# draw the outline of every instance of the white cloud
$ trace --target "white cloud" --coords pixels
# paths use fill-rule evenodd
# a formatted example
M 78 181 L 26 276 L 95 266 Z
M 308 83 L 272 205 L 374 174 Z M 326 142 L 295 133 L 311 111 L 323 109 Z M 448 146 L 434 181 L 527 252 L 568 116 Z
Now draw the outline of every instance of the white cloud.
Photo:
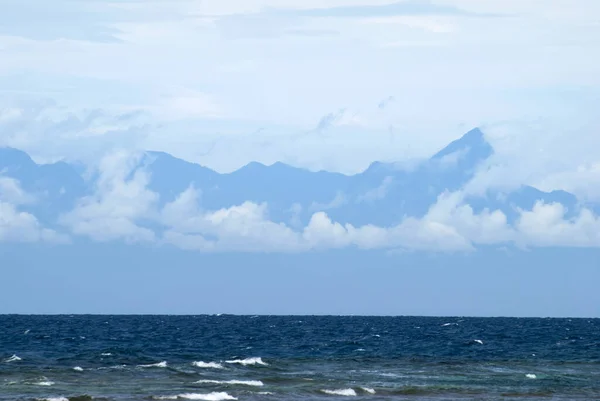
M 339 208 L 347 203 L 348 201 L 346 197 L 342 191 L 338 191 L 334 197 L 330 202 L 324 203 L 314 202 L 310 205 L 309 210 L 312 211 L 322 211 Z
M 582 164 L 573 169 L 554 173 L 542 178 L 536 183 L 536 187 L 548 191 L 559 189 L 573 193 L 581 200 L 595 202 L 600 202 L 600 162 Z
M 0 200 L 3 200 L 14 205 L 17 205 L 33 203 L 35 201 L 35 197 L 29 194 L 22 189 L 19 181 L 13 178 L 0 175 Z
M 0 242 L 35 242 L 66 243 L 70 241 L 68 237 L 51 229 L 44 228 L 33 214 L 19 210 L 18 205 L 28 204 L 32 202 L 34 198 L 23 190 L 17 180 L 7 177 L 0 176 Z
M 519 230 L 518 242 L 526 246 L 541 246 L 586 247 L 600 247 L 600 218 L 584 207 L 576 217 L 569 219 L 565 218 L 566 208 L 558 203 L 546 204 L 542 202 L 537 202 L 531 211 L 522 211 L 521 216 L 515 227 Z
M 385 198 L 390 188 L 393 183 L 393 176 L 386 176 L 383 180 L 379 186 L 368 191 L 364 194 L 357 197 L 356 201 L 359 203 L 364 202 L 371 202 Z
M 138 165 L 140 161 L 140 155 L 135 155 L 122 151 L 118 151 L 111 154 L 102 159 L 99 168 L 99 173 L 94 194 L 80 199 L 75 209 L 60 217 L 61 223 L 70 229 L 74 234 L 86 236 L 99 241 L 108 241 L 118 239 L 123 239 L 129 242 L 138 242 L 153 241 L 155 237 L 154 232 L 150 229 L 138 226 L 139 221 L 153 218 L 154 208 L 159 196 L 146 188 L 149 180 L 148 173 Z

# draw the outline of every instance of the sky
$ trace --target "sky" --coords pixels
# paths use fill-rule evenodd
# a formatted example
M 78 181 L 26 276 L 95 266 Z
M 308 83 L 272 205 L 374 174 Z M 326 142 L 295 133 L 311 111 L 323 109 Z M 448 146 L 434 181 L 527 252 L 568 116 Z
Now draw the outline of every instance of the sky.
M 68 233 L 47 228 L 22 208 L 36 201 L 14 180 L 0 175 L 0 242 L 7 239 L 67 244 L 77 235 L 102 243 L 114 240 L 146 244 L 157 241 L 153 233 L 135 224 L 141 219 L 170 224 L 172 230 L 162 239 L 186 251 L 210 249 L 202 236 L 222 238 L 223 250 L 236 252 L 258 247 L 261 252 L 354 246 L 378 249 L 380 243 L 390 244 L 390 234 L 372 226 L 347 228 L 328 218 L 327 211 L 349 200 L 337 197 L 316 209 L 311 224 L 299 230 L 269 220 L 268 206 L 247 202 L 221 210 L 205 211 L 196 208 L 202 194 L 191 188 L 171 203 L 157 207 L 158 195 L 147 189 L 149 175 L 133 166 L 144 150 L 162 151 L 226 174 L 255 161 L 269 165 L 279 161 L 304 169 L 357 174 L 377 160 L 410 166 L 428 157 L 474 127 L 480 127 L 495 152 L 486 168 L 457 193 L 442 194 L 424 218 L 399 224 L 400 245 L 429 251 L 464 250 L 510 239 L 522 247 L 600 248 L 600 217 L 587 208 L 569 221 L 565 205 L 539 204 L 531 210 L 522 210 L 514 227 L 494 211 L 478 214 L 464 201 L 467 195 L 528 184 L 544 191 L 566 190 L 588 204 L 600 204 L 600 119 L 596 110 L 600 96 L 600 2 L 593 0 L 248 0 L 3 0 L 0 21 L 0 145 L 21 149 L 40 164 L 64 160 L 100 171 L 95 193 L 84 199 L 60 220 Z M 569 307 L 548 310 L 541 296 L 527 314 L 597 314 L 572 289 Z M 497 309 L 490 300 L 478 313 L 519 314 L 517 306 Z M 457 278 L 470 276 L 473 268 L 456 261 Z M 373 294 L 366 311 L 373 314 L 384 301 Z M 593 266 L 590 254 L 583 250 L 572 259 Z M 464 297 L 455 304 L 457 313 L 472 311 Z M 348 294 L 343 312 L 362 307 Z M 410 310 L 416 313 L 435 314 L 435 304 Z M 547 280 L 558 285 L 562 278 L 555 269 Z M 399 300 L 384 311 L 402 314 Z M 51 256 L 70 270 L 59 250 Z M 440 226 L 448 236 L 452 242 L 439 242 Z M 281 311 L 299 311 L 292 299 Z M 270 310 L 265 302 L 248 313 Z M 490 277 L 484 276 L 466 283 L 487 283 Z M 375 195 L 385 197 L 385 179 Z M 358 275 L 346 283 L 351 287 L 362 280 Z M 11 251 L 11 261 L 25 257 Z M 411 242 L 412 229 L 422 235 Z M 498 293 L 510 289 L 508 280 Z M 318 280 L 318 271 L 307 275 Z

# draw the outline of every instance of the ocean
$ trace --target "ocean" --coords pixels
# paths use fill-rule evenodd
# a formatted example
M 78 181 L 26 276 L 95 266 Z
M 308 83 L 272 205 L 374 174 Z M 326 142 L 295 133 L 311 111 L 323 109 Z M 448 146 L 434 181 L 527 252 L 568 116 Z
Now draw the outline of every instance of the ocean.
M 55 401 L 118 400 L 349 400 L 600 400 L 600 319 L 399 317 L 259 316 L 206 315 L 200 316 L 42 316 L 0 315 L 0 400 L 51 400 Z

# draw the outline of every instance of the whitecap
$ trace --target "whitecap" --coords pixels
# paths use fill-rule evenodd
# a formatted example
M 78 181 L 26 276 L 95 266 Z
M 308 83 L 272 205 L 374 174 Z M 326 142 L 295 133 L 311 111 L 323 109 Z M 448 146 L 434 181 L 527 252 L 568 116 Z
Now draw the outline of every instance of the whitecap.
M 530 379 L 535 379 L 538 377 L 534 374 L 526 374 L 525 376 Z
M 137 365 L 138 367 L 147 368 L 151 368 L 155 367 L 162 368 L 166 368 L 167 366 L 167 362 L 165 361 L 160 362 L 152 364 L 147 364 Z
M 473 342 L 483 345 L 483 341 L 478 339 L 476 339 L 472 341 L 475 341 Z
M 349 396 L 357 396 L 357 394 L 355 390 L 350 388 L 346 389 L 328 390 L 321 390 L 326 394 L 332 395 Z
M 27 329 L 26 331 L 25 329 L 24 335 L 25 335 L 29 334 L 30 330 L 31 329 Z
M 458 325 L 458 323 L 445 323 L 441 325 L 443 326 L 442 327 L 452 326 L 454 325 Z
M 76 366 L 72 369 L 79 372 L 82 372 L 83 370 L 83 368 L 78 366 Z
M 44 380 L 36 383 L 34 384 L 41 386 L 51 386 L 55 384 L 54 382 L 48 380 Z
M 253 358 L 248 358 L 241 360 L 239 359 L 226 361 L 226 363 L 233 364 L 240 364 L 245 366 L 250 365 L 269 365 L 263 361 L 261 357 L 251 357 Z
M 16 355 L 13 355 L 4 361 L 7 363 L 20 361 L 23 359 Z
M 238 400 L 234 397 L 225 392 L 211 392 L 213 393 L 206 394 L 188 393 L 184 394 L 180 394 L 176 397 L 180 398 L 192 400 L 218 401 L 227 400 Z
M 363 387 L 361 387 L 361 390 L 370 394 L 375 394 L 376 392 L 373 388 Z
M 48 397 L 50 398 L 46 398 L 38 399 L 41 401 L 68 401 L 70 400 L 66 397 Z
M 112 356 L 112 353 L 108 352 L 100 354 L 103 356 Z
M 199 368 L 205 368 L 222 369 L 224 368 L 222 364 L 216 362 L 212 362 L 194 361 L 196 362 L 192 362 L 192 365 Z
M 200 384 L 217 384 L 240 385 L 255 386 L 259 387 L 264 385 L 265 384 L 261 381 L 257 380 L 230 380 L 226 381 L 210 380 L 200 380 L 195 382 L 195 383 Z
M 258 392 L 259 395 L 273 395 L 273 393 L 271 392 L 266 391 L 264 392 Z

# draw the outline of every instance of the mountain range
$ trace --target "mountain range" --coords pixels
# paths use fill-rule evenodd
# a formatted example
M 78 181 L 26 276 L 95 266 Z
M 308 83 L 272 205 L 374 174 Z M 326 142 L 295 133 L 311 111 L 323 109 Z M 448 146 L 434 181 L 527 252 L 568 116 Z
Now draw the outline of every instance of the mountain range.
M 293 225 L 305 225 L 316 211 L 325 211 L 333 221 L 360 226 L 368 224 L 385 227 L 397 224 L 405 217 L 423 217 L 442 193 L 456 191 L 464 187 L 495 152 L 477 127 L 451 143 L 428 159 L 409 168 L 393 163 L 373 162 L 364 172 L 354 175 L 323 171 L 313 172 L 278 162 L 269 166 L 253 162 L 231 173 L 221 174 L 209 168 L 182 160 L 162 152 L 146 151 L 136 167 L 145 169 L 149 175 L 148 189 L 158 194 L 160 206 L 172 201 L 187 188 L 194 187 L 201 195 L 200 203 L 203 210 L 216 210 L 242 204 L 247 201 L 267 204 L 271 221 Z M 45 225 L 54 227 L 60 215 L 72 210 L 80 199 L 93 193 L 100 174 L 91 174 L 79 165 L 60 162 L 49 164 L 36 164 L 25 152 L 12 148 L 0 148 L 0 175 L 18 180 L 23 190 L 37 201 L 22 204 L 22 209 L 33 214 Z M 516 218 L 519 209 L 530 210 L 537 200 L 547 203 L 558 202 L 565 206 L 569 214 L 575 213 L 579 204 L 575 195 L 562 191 L 544 192 L 529 186 L 523 186 L 508 193 L 489 191 L 483 195 L 471 196 L 467 200 L 476 213 L 486 209 L 503 211 L 510 223 Z

